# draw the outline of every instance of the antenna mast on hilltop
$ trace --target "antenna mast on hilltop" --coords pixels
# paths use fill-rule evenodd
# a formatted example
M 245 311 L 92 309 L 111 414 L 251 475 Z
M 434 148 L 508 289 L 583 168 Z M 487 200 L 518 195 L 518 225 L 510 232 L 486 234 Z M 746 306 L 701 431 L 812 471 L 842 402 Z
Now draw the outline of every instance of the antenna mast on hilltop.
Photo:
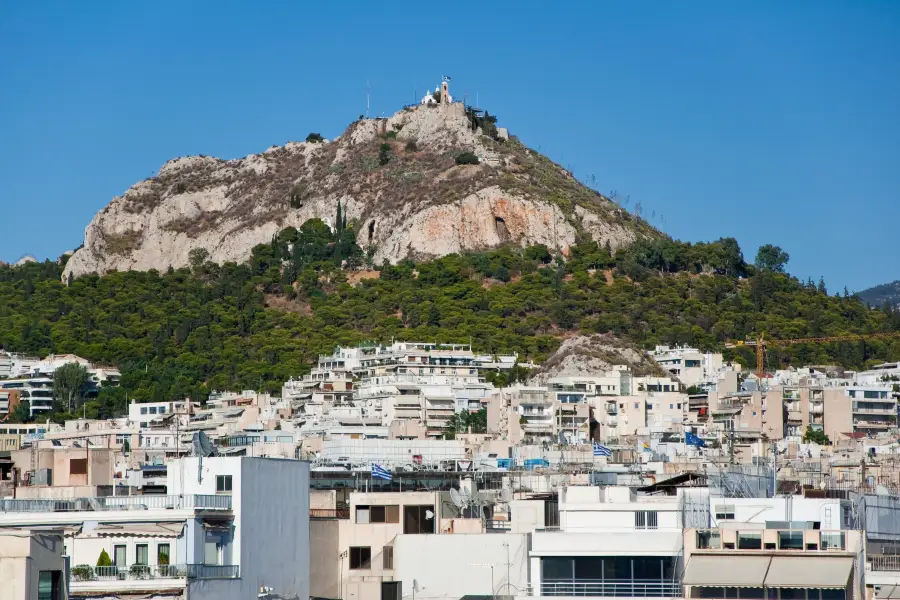
M 369 118 L 370 106 L 370 93 L 371 89 L 370 84 L 368 79 L 367 78 L 366 89 L 366 100 L 367 104 L 366 109 L 366 116 L 367 120 Z

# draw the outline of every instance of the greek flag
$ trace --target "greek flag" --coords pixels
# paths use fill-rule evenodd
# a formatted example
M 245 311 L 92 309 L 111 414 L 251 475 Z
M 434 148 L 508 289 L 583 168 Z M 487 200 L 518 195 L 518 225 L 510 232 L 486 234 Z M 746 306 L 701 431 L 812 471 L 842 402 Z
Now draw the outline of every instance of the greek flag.
M 445 75 L 443 75 L 442 80 L 445 81 L 450 81 L 453 79 L 449 76 Z
M 385 468 L 377 464 L 373 464 L 371 471 L 372 479 L 379 479 L 388 481 L 392 481 L 392 473 Z
M 596 456 L 607 457 L 611 456 L 611 450 L 607 447 L 599 443 L 595 442 L 593 444 L 593 456 L 598 457 Z

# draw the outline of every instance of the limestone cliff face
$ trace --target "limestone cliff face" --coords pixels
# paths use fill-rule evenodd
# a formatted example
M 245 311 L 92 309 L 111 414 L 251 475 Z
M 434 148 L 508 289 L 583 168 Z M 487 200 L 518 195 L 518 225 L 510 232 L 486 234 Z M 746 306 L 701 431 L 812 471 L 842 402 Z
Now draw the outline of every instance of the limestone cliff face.
M 513 139 L 498 141 L 473 129 L 462 104 L 406 108 L 388 119 L 357 120 L 336 140 L 314 143 L 291 143 L 237 160 L 222 160 L 209 157 L 185 157 L 168 161 L 155 176 L 133 186 L 98 213 L 86 228 L 84 244 L 67 262 L 64 277 L 118 270 L 159 270 L 187 265 L 191 249 L 205 248 L 214 262 L 242 262 L 248 258 L 254 245 L 268 241 L 279 231 L 317 217 L 331 224 L 339 202 L 357 232 L 359 245 L 371 251 L 376 262 L 428 257 L 511 244 L 525 246 L 539 243 L 565 251 L 581 235 L 617 247 L 643 236 L 659 235 L 643 221 L 633 218 L 604 197 L 582 186 L 560 167 Z M 463 151 L 473 152 L 481 159 L 478 165 L 456 165 L 455 157 Z

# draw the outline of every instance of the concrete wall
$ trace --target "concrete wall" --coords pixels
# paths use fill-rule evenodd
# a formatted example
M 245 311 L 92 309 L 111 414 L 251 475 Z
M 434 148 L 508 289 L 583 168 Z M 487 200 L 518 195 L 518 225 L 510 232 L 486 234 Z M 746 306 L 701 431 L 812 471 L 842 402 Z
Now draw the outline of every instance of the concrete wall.
M 416 598 L 459 598 L 466 594 L 483 595 L 516 595 L 517 591 L 525 589 L 528 579 L 528 536 L 524 534 L 456 534 L 452 535 L 399 535 L 395 542 L 395 567 L 394 580 L 402 582 L 403 597 L 413 594 L 413 579 L 417 582 Z
M 341 598 L 339 546 L 340 523 L 339 519 L 311 519 L 310 524 L 310 595 L 319 598 Z
M 63 538 L 61 533 L 32 533 L 25 529 L 11 530 L 0 530 L 0 597 L 4 600 L 37 600 L 39 571 L 60 571 L 60 584 L 63 597 L 67 597 L 66 593 L 65 568 L 62 556 L 63 548 Z

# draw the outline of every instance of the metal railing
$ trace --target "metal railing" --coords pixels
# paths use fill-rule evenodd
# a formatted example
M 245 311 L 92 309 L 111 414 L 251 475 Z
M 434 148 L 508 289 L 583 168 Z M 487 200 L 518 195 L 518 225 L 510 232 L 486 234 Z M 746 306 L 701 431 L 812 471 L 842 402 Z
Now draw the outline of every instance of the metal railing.
M 871 570 L 876 571 L 900 571 L 900 555 L 868 555 L 868 562 Z
M 231 579 L 239 577 L 239 565 L 216 565 L 188 564 L 186 566 L 188 579 Z
M 155 509 L 199 509 L 232 510 L 231 495 L 190 495 L 149 495 L 127 496 L 89 497 L 66 499 L 28 499 L 0 500 L 0 512 L 59 512 L 92 511 L 144 510 Z
M 586 596 L 609 597 L 665 597 L 670 598 L 681 597 L 683 593 L 682 585 L 679 581 L 663 580 L 581 580 L 577 581 L 553 582 L 544 581 L 536 592 L 531 594 L 541 596 Z
M 239 565 L 214 565 L 192 564 L 170 565 L 152 565 L 134 564 L 126 567 L 79 565 L 71 568 L 70 574 L 72 582 L 119 581 L 149 580 L 162 579 L 230 579 L 239 577 Z
M 310 518 L 326 518 L 345 519 L 349 519 L 350 515 L 350 509 L 310 509 Z

